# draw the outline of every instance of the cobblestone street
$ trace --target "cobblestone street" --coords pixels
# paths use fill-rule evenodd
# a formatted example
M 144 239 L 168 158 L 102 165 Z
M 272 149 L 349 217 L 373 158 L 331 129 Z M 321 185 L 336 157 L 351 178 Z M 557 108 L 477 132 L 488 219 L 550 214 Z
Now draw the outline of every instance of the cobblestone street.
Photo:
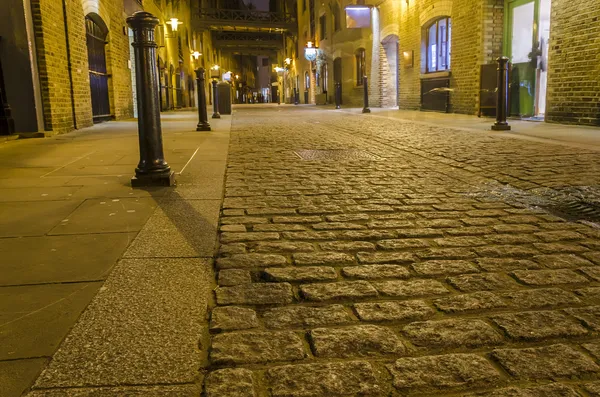
M 600 233 L 593 222 L 580 222 L 559 203 L 577 198 L 581 204 L 597 202 L 600 152 L 479 132 L 460 131 L 405 121 L 306 108 L 239 107 L 233 117 L 224 202 L 220 219 L 220 245 L 215 267 L 217 277 L 210 317 L 210 365 L 203 384 L 208 397 L 465 395 L 472 396 L 600 396 L 600 339 Z

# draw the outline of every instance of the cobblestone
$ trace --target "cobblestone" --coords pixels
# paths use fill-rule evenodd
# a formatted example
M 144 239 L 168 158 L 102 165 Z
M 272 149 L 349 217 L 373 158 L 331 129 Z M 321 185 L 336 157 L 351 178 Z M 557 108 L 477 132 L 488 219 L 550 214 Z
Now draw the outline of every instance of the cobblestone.
M 219 285 L 209 327 L 212 336 L 205 388 L 206 395 L 307 396 L 347 396 L 430 395 L 536 397 L 599 395 L 600 315 L 600 232 L 587 224 L 565 221 L 538 208 L 521 205 L 531 198 L 546 200 L 563 191 L 593 191 L 600 183 L 596 168 L 600 155 L 590 150 L 456 130 L 370 116 L 350 117 L 340 112 L 283 106 L 275 113 L 262 107 L 239 108 L 234 115 L 224 202 L 220 225 L 220 244 L 216 265 Z M 372 152 L 378 159 L 301 160 L 292 152 L 304 149 L 350 149 Z

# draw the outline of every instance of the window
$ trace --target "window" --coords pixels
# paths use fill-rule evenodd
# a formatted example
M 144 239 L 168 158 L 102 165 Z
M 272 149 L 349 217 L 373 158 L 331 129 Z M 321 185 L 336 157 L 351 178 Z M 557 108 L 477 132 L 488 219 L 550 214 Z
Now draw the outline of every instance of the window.
M 450 55 L 451 33 L 451 19 L 448 17 L 444 17 L 437 20 L 427 27 L 426 32 L 426 70 L 428 73 L 440 71 L 445 71 L 450 69 Z
M 326 15 L 322 15 L 319 19 L 320 34 L 319 35 L 320 39 L 323 40 L 327 38 L 327 26 L 326 21 L 327 23 Z
M 333 14 L 334 22 L 334 28 L 336 32 L 341 30 L 341 14 L 340 7 L 336 2 L 334 6 Z
M 366 56 L 365 49 L 360 49 L 355 53 L 356 69 L 356 86 L 363 86 L 363 78 L 366 73 Z
M 305 89 L 308 90 L 310 89 L 310 77 L 308 72 L 305 72 Z
M 327 63 L 324 63 L 321 68 L 321 77 L 322 81 L 321 86 L 323 94 L 328 92 L 328 67 Z

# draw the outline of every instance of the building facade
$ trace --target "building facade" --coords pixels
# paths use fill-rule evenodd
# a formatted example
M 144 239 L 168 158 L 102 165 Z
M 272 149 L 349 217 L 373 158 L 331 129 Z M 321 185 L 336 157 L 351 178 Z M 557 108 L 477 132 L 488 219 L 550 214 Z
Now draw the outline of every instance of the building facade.
M 8 6 L 0 9 L 0 59 L 2 63 L 7 101 L 11 108 L 16 132 L 42 132 L 61 133 L 90 126 L 97 121 L 126 119 L 137 116 L 134 59 L 132 48 L 133 34 L 125 19 L 136 11 L 148 11 L 160 20 L 154 35 L 157 43 L 157 63 L 160 79 L 161 110 L 183 108 L 195 105 L 195 83 L 194 68 L 213 62 L 204 60 L 205 52 L 209 58 L 215 55 L 210 44 L 211 35 L 191 27 L 192 8 L 197 0 L 8 0 Z M 170 23 L 172 18 L 177 18 L 177 24 Z
M 391 107 L 494 116 L 496 99 L 496 59 L 503 55 L 510 59 L 510 116 L 526 119 L 589 125 L 600 125 L 600 14 L 600 2 L 585 2 L 578 0 L 386 0 L 364 4 L 343 0 L 329 0 L 322 2 L 299 0 L 297 9 L 298 19 L 298 54 L 295 78 L 299 79 L 301 92 L 307 103 L 333 103 L 334 83 L 340 83 L 342 88 L 342 103 L 347 106 L 361 106 L 363 90 L 361 75 L 367 76 L 370 106 Z M 303 54 L 309 41 L 318 47 L 318 58 L 313 61 L 305 60 Z M 367 9 L 368 26 L 359 28 L 364 18 L 357 9 Z M 355 10 L 349 14 L 345 11 L 349 6 Z

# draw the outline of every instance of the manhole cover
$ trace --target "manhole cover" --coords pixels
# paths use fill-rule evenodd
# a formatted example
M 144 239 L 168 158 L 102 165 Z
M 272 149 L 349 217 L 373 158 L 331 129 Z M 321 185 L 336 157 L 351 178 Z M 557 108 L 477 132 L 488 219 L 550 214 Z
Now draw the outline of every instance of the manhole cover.
M 358 149 L 332 149 L 328 150 L 297 150 L 293 153 L 304 160 L 310 160 L 314 161 L 323 160 L 375 160 L 382 159 L 378 156 Z

